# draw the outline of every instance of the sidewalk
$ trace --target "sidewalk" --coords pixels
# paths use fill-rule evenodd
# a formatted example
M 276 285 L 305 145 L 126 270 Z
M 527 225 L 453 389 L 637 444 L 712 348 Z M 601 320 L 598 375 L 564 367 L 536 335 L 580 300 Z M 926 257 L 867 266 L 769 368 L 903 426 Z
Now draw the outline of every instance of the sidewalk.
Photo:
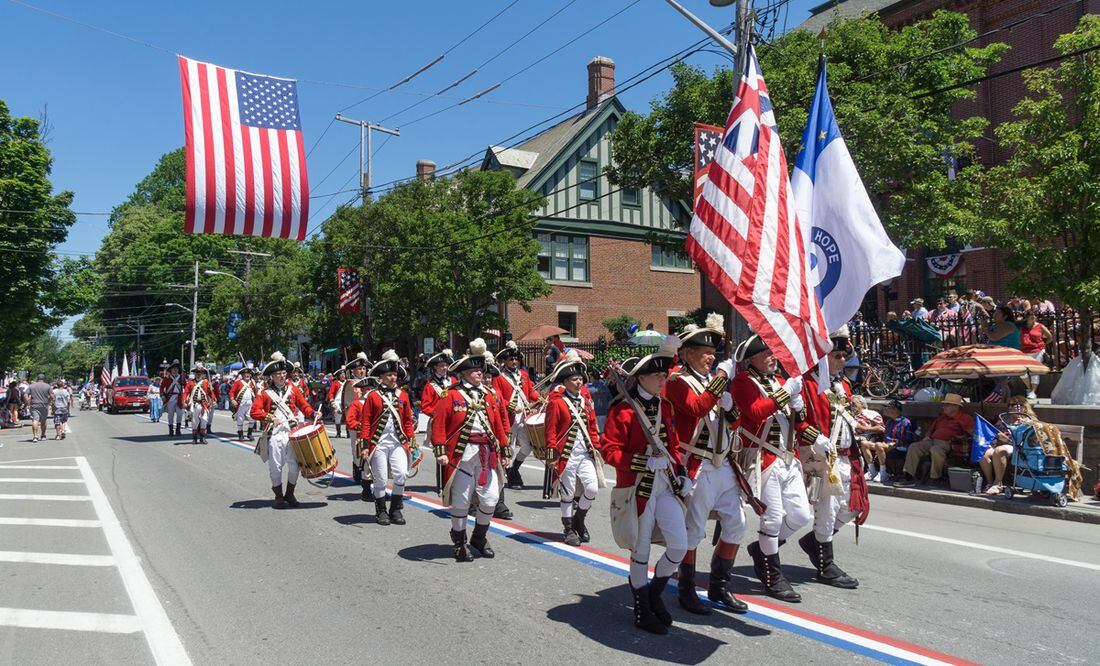
M 868 494 L 886 495 L 923 501 L 972 507 L 1004 512 L 1093 524 L 1100 524 L 1100 502 L 1087 492 L 1080 502 L 1070 502 L 1063 508 L 1050 506 L 1044 498 L 1016 497 L 1009 499 L 1002 496 L 975 495 L 963 492 L 937 488 L 921 487 L 900 487 L 875 483 L 868 483 Z

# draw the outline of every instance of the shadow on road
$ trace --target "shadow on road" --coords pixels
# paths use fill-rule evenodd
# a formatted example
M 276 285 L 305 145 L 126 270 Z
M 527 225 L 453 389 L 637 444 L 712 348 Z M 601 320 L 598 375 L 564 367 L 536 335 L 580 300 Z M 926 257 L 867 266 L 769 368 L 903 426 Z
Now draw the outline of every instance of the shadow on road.
M 182 436 L 169 435 L 162 433 L 154 435 L 137 435 L 122 437 L 120 436 L 111 438 L 114 440 L 135 443 L 170 442 L 177 442 L 181 444 L 185 443 L 190 445 L 191 441 L 189 437 L 184 441 Z
M 251 500 L 244 500 L 233 502 L 229 507 L 236 509 L 272 509 L 274 499 L 253 499 Z M 321 508 L 327 506 L 327 502 L 307 502 L 301 501 L 298 507 L 293 509 L 289 508 L 284 510 L 290 511 Z
M 352 502 L 355 501 L 362 501 L 361 494 L 360 492 L 355 492 L 351 493 L 341 493 L 328 495 L 327 498 L 331 500 Z
M 559 501 L 543 500 L 523 500 L 515 502 L 520 506 L 533 509 L 542 509 L 555 508 L 559 507 Z
M 431 562 L 439 560 L 453 560 L 454 556 L 450 545 L 442 544 L 422 544 L 398 550 L 398 556 L 403 559 L 416 562 Z
M 370 524 L 372 525 L 377 523 L 376 515 L 371 514 L 349 514 L 351 515 L 335 516 L 333 520 L 343 525 L 357 526 L 359 525 Z
M 698 664 L 710 658 L 724 642 L 684 627 L 684 613 L 675 608 L 675 598 L 670 595 L 666 604 L 673 614 L 674 622 L 667 637 L 652 635 L 634 627 L 630 593 L 626 584 L 600 590 L 594 595 L 581 595 L 575 603 L 563 604 L 547 611 L 548 619 L 568 626 L 587 638 L 610 648 L 641 657 L 680 664 Z

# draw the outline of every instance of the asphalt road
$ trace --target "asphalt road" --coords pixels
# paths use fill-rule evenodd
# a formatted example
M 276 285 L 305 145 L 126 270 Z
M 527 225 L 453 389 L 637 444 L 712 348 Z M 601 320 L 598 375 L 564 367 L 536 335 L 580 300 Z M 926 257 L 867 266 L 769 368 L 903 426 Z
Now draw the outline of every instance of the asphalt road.
M 859 591 L 836 590 L 814 583 L 808 561 L 793 542 L 781 551 L 788 575 L 803 595 L 803 604 L 786 605 L 763 598 L 744 554 L 735 568 L 734 587 L 753 607 L 747 616 L 688 616 L 677 607 L 672 589 L 666 597 L 676 623 L 668 637 L 649 636 L 632 627 L 624 552 L 615 547 L 607 522 L 607 493 L 598 499 L 589 520 L 593 548 L 571 549 L 556 541 L 560 523 L 555 505 L 541 500 L 537 465 L 524 470 L 529 489 L 506 494 L 517 518 L 491 533 L 497 559 L 458 565 L 451 559 L 446 515 L 434 508 L 434 472 L 427 470 L 413 480 L 406 526 L 375 526 L 372 505 L 359 501 L 358 489 L 342 479 L 329 489 L 300 484 L 299 510 L 272 510 L 265 465 L 243 447 L 212 438 L 207 446 L 175 445 L 163 426 L 139 416 L 76 412 L 68 439 L 31 444 L 29 428 L 0 432 L 0 663 L 85 663 L 289 664 L 315 662 L 560 663 L 582 657 L 587 663 L 728 662 L 846 663 L 873 660 L 901 663 L 1096 663 L 1096 621 L 1100 605 L 1100 527 L 1096 526 L 877 496 L 857 546 L 849 527 L 836 538 L 837 562 L 862 582 Z M 215 431 L 236 433 L 224 413 L 217 414 Z M 348 439 L 339 439 L 336 452 L 347 461 Z M 698 556 L 705 572 L 710 546 Z

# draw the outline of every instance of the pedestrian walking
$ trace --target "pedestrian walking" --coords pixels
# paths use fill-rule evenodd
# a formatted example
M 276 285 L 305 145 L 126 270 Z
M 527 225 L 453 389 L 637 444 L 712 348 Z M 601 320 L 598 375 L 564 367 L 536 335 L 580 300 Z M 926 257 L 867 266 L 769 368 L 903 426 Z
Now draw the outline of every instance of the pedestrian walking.
M 55 440 L 61 440 L 65 438 L 66 434 L 66 426 L 69 416 L 69 411 L 71 404 L 71 395 L 61 381 L 55 382 L 51 394 L 52 398 L 51 403 L 51 408 L 55 430 Z
M 162 402 L 160 392 L 160 386 L 155 379 L 151 381 L 147 392 L 147 396 L 149 405 L 149 415 L 150 421 L 156 423 L 160 421 L 162 410 Z
M 29 409 L 32 422 L 32 442 L 46 439 L 46 422 L 49 417 L 51 404 L 53 400 L 53 387 L 45 381 L 45 374 L 39 372 L 35 382 L 27 387 L 25 398 L 25 403 Z
M 9 421 L 15 426 L 20 426 L 20 408 L 23 401 L 23 394 L 20 389 L 19 382 L 14 379 L 8 385 L 6 393 L 8 417 Z

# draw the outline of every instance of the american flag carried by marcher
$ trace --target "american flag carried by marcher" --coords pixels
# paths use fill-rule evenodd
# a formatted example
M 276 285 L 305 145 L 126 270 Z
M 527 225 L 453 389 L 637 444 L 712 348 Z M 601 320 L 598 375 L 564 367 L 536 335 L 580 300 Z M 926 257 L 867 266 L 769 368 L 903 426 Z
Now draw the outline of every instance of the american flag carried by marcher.
M 698 200 L 708 176 L 708 166 L 713 159 L 715 151 L 723 136 L 723 128 L 696 122 L 695 127 L 695 142 L 693 180 L 694 184 L 693 199 L 693 204 Z
M 223 234 L 304 239 L 307 230 L 309 192 L 295 81 L 229 69 L 179 56 L 179 64 L 183 96 L 187 160 L 185 232 L 190 233 Z
M 342 313 L 354 313 L 359 312 L 361 299 L 361 286 L 358 270 L 353 268 L 338 268 L 338 311 Z

